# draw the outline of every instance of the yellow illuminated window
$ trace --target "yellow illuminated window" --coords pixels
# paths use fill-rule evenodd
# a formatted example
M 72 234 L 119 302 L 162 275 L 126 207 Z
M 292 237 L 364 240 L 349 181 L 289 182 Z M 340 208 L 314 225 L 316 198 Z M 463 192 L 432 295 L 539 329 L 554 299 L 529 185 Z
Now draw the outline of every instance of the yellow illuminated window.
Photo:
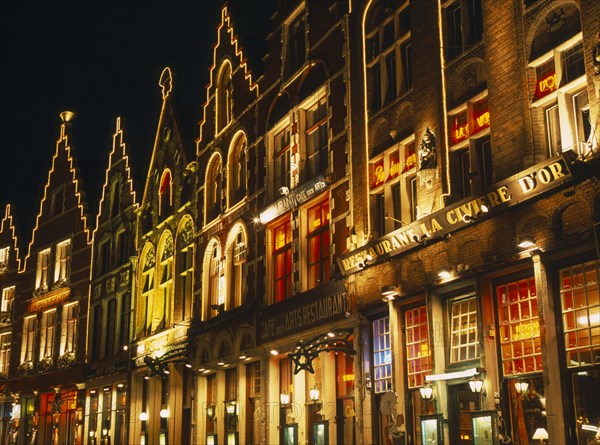
M 499 322 L 499 337 L 502 353 L 502 360 L 503 372 L 505 376 L 542 371 L 540 332 L 538 316 L 538 304 L 534 279 L 533 277 L 498 286 L 496 290 L 498 300 Z

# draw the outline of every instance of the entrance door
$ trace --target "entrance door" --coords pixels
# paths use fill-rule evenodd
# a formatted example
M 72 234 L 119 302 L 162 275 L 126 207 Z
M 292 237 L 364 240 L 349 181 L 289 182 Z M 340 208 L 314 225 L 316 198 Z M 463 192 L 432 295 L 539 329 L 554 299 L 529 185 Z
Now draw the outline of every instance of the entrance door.
M 471 391 L 468 382 L 454 385 L 448 385 L 448 399 L 449 411 L 448 409 L 450 443 L 458 445 L 474 445 L 473 439 L 472 412 L 480 409 L 480 405 L 479 396 Z

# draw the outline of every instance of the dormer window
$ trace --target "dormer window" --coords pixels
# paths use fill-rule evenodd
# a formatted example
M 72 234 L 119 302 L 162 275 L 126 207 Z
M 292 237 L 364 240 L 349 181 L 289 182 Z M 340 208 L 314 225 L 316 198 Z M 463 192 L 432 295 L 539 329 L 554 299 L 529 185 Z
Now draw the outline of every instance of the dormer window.
M 0 273 L 8 268 L 8 265 L 10 248 L 11 247 L 8 246 L 0 248 Z
M 220 68 L 218 77 L 216 93 L 216 132 L 219 133 L 231 122 L 232 118 L 232 71 L 230 61 L 225 61 Z
M 159 194 L 159 200 L 160 216 L 165 217 L 170 212 L 172 204 L 172 186 L 171 175 L 169 170 L 165 170 L 163 173 L 160 185 Z

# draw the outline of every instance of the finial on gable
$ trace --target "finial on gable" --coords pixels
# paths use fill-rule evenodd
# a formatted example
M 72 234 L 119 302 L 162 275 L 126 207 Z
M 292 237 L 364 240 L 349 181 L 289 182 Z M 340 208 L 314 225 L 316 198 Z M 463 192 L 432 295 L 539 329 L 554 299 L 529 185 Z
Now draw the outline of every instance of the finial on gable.
M 162 89 L 162 97 L 164 101 L 172 90 L 172 76 L 171 71 L 169 67 L 165 67 L 162 72 L 160 77 L 159 84 Z

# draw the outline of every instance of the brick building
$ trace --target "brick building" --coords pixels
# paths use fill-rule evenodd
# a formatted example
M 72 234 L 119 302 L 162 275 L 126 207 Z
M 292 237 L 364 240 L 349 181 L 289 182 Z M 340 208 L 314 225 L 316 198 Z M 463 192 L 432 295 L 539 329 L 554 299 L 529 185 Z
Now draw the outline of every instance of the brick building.
M 21 263 L 8 206 L 0 230 L 0 379 L 4 392 L 0 409 L 2 443 L 16 443 L 213 444 L 412 444 L 591 443 L 600 436 L 600 290 L 600 217 L 598 120 L 600 113 L 600 4 L 593 0 L 293 1 L 277 3 L 261 76 L 253 74 L 226 6 L 217 23 L 210 78 L 199 122 L 177 106 L 173 96 L 174 80 L 169 67 L 161 75 L 162 104 L 143 195 L 138 209 L 118 119 L 94 232 L 90 233 L 68 144 L 69 115 L 65 113 L 57 150 L 30 245 Z

